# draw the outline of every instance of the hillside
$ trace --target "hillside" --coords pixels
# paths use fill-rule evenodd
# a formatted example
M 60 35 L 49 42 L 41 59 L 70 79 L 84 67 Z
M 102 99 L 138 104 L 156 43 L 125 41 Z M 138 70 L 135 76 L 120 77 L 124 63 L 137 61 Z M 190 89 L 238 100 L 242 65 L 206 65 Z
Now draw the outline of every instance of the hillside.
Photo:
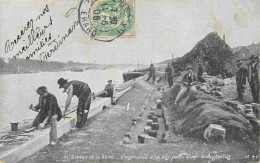
M 197 66 L 198 60 L 199 62 L 200 60 L 203 65 L 206 72 L 210 75 L 216 75 L 220 74 L 225 77 L 228 77 L 233 75 L 236 68 L 235 69 L 235 64 L 234 55 L 232 52 L 232 50 L 226 42 L 219 37 L 217 33 L 213 32 L 207 35 L 207 36 L 197 43 L 191 51 L 187 53 L 182 57 L 178 58 L 174 64 L 173 65 L 175 72 L 186 70 L 185 69 L 187 65 L 192 65 L 192 66 L 196 73 Z

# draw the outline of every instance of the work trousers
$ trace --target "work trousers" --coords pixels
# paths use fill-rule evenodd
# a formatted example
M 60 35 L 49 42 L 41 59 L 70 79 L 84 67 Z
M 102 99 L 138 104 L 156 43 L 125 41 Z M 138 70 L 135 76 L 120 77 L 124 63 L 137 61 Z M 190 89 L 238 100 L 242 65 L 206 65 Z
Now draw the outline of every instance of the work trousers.
M 173 77 L 171 76 L 169 76 L 167 77 L 168 81 L 169 87 L 173 86 Z
M 243 98 L 245 90 L 245 87 L 241 84 L 237 84 L 237 90 L 238 98 L 239 102 L 244 103 L 244 98 Z
M 259 85 L 258 80 L 254 80 L 249 83 L 251 90 L 253 98 L 255 103 L 259 103 Z
M 196 89 L 196 87 L 194 86 L 189 87 L 185 86 L 182 86 L 180 91 L 177 96 L 175 100 L 175 103 L 179 102 L 180 98 L 187 92 L 190 90 L 191 90 L 195 91 Z
M 77 120 L 76 127 L 80 128 L 83 127 L 86 121 L 88 116 L 91 103 L 91 91 L 89 87 L 85 88 L 79 97 L 79 100 L 77 108 Z M 86 113 L 85 111 L 86 109 Z
M 155 75 L 153 74 L 149 74 L 149 76 L 147 80 L 148 82 L 151 78 L 152 77 L 154 83 L 155 81 Z

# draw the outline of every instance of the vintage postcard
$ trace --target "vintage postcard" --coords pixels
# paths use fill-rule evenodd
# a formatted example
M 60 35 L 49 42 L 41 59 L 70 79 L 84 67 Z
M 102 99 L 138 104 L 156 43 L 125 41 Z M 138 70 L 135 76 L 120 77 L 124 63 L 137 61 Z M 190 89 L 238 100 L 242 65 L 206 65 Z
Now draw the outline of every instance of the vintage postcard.
M 129 163 L 164 162 L 170 163 L 193 162 L 216 162 L 220 163 L 259 162 L 259 81 L 260 1 L 256 0 L 0 0 L 0 163 L 77 162 L 125 162 Z

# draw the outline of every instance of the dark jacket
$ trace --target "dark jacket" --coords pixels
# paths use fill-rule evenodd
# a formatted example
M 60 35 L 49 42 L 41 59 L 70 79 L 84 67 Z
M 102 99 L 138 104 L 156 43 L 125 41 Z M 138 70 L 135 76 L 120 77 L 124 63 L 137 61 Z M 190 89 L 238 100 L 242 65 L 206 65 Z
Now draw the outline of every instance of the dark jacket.
M 149 74 L 151 75 L 155 75 L 155 67 L 150 67 L 149 70 Z
M 254 67 L 252 61 L 248 66 L 248 80 L 251 84 L 252 81 L 258 81 L 259 80 L 258 77 L 258 63 L 256 62 Z
M 239 69 L 236 74 L 236 78 L 237 86 L 244 85 L 246 84 L 246 80 L 248 76 L 248 72 L 246 68 L 242 67 L 240 68 Z
M 54 95 L 50 93 L 48 93 L 46 97 L 40 96 L 39 99 L 39 104 L 36 106 L 35 107 L 36 111 L 40 110 L 39 115 L 46 115 L 47 113 L 46 120 L 48 123 L 51 117 L 52 116 L 56 114 L 58 115 L 58 121 L 60 120 L 62 115 L 61 116 L 61 111 L 58 105 L 57 100 L 55 96 L 56 95 Z
M 182 81 L 183 82 L 187 83 L 188 85 L 188 86 L 193 82 L 198 81 L 197 75 L 195 73 L 191 73 L 191 76 L 189 76 L 189 73 L 186 73 L 183 78 Z
M 113 97 L 113 94 L 114 88 L 112 84 L 107 84 L 105 87 L 104 91 L 107 93 L 107 97 Z
M 200 64 L 199 63 L 197 75 L 198 77 L 202 77 L 203 73 L 203 66 Z
M 172 68 L 169 66 L 167 66 L 166 71 L 167 76 L 172 76 Z

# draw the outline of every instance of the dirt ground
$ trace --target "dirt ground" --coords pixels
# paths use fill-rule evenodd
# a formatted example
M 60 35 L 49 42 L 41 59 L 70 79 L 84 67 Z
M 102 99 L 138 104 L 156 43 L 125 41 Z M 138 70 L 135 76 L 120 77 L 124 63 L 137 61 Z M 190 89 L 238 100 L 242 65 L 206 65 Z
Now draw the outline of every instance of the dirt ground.
M 246 157 L 246 154 L 240 146 L 235 143 L 229 144 L 206 144 L 200 141 L 184 139 L 180 136 L 176 135 L 172 137 L 173 140 L 166 143 L 141 144 L 136 141 L 136 136 L 139 131 L 142 135 L 139 123 L 144 124 L 147 118 L 143 116 L 140 122 L 139 121 L 136 126 L 132 126 L 132 119 L 136 117 L 141 108 L 149 97 L 147 96 L 154 88 L 151 84 L 141 81 L 134 86 L 134 88 L 120 98 L 117 105 L 111 107 L 91 118 L 87 121 L 87 125 L 82 129 L 78 131 L 73 131 L 63 136 L 55 146 L 48 146 L 41 150 L 37 153 L 21 161 L 21 162 L 25 163 L 40 162 L 44 163 L 61 162 L 222 162 L 246 162 L 242 160 Z M 129 144 L 123 144 L 124 134 L 130 131 L 134 131 L 131 143 Z M 158 95 L 158 91 L 155 91 L 151 98 L 151 103 L 154 103 Z M 127 103 L 130 103 L 130 109 L 126 111 L 126 107 Z M 149 108 L 144 111 L 149 113 Z

